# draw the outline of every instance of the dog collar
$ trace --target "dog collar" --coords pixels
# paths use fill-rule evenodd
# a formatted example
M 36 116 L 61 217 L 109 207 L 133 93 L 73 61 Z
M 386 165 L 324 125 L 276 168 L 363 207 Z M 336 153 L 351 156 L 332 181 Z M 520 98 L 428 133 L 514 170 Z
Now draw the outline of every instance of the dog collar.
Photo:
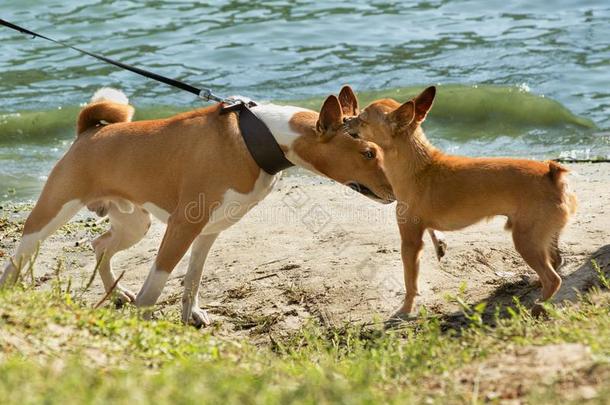
M 223 108 L 222 113 L 233 112 L 237 112 L 240 131 L 249 152 L 259 167 L 267 173 L 273 175 L 287 168 L 294 166 L 287 158 L 266 124 L 249 109 L 257 104 L 251 101 L 244 102 L 240 100 Z

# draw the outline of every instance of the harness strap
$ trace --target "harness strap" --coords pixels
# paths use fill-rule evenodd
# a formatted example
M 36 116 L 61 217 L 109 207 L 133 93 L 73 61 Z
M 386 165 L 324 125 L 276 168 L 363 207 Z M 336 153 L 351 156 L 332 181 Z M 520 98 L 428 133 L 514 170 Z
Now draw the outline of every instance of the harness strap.
M 251 155 L 259 167 L 269 174 L 273 175 L 287 168 L 294 166 L 285 156 L 280 146 L 265 123 L 256 116 L 249 108 L 251 106 L 244 103 L 238 103 L 237 107 L 229 106 L 228 111 L 235 111 L 239 113 L 239 127 L 245 143 Z

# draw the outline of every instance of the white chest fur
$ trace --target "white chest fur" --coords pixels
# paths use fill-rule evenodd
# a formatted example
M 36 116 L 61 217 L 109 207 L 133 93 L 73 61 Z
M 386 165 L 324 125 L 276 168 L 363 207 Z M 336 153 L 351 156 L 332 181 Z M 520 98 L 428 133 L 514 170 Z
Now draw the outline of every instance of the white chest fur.
M 251 209 L 269 194 L 275 185 L 280 175 L 270 175 L 261 170 L 260 174 L 256 182 L 252 191 L 246 194 L 243 194 L 230 189 L 225 192 L 222 202 L 219 206 L 213 209 L 211 217 L 208 223 L 203 229 L 202 234 L 214 234 L 223 231 L 238 221 Z
M 210 219 L 202 231 L 202 234 L 213 234 L 221 232 L 240 220 L 246 213 L 271 192 L 277 181 L 280 175 L 270 175 L 261 170 L 260 174 L 251 192 L 243 194 L 229 188 L 225 193 L 221 202 L 213 207 L 208 207 L 211 211 Z M 159 220 L 166 223 L 169 217 L 169 213 L 151 203 L 146 203 L 142 206 Z M 193 206 L 188 208 L 187 215 L 191 215 L 195 218 L 200 218 L 201 210 L 206 208 L 202 206 L 202 202 L 194 202 Z

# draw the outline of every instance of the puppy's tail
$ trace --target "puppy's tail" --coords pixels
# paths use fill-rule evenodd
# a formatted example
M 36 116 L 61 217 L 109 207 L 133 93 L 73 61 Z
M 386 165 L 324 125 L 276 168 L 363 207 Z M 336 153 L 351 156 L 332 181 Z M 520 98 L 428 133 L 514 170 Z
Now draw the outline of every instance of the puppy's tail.
M 119 90 L 108 88 L 100 88 L 93 96 L 90 102 L 83 108 L 79 114 L 77 122 L 77 137 L 90 129 L 116 123 L 125 122 L 131 122 L 135 109 L 128 104 L 128 99 L 124 93 Z
M 554 185 L 556 185 L 561 190 L 563 203 L 564 203 L 569 215 L 573 215 L 577 209 L 578 203 L 576 195 L 571 191 L 568 183 L 565 177 L 569 170 L 560 164 L 554 161 L 549 161 L 549 176 Z
M 563 166 L 560 164 L 554 161 L 548 161 L 549 169 L 549 175 L 551 179 L 554 183 L 559 184 L 562 180 L 564 174 L 568 172 L 568 169 Z

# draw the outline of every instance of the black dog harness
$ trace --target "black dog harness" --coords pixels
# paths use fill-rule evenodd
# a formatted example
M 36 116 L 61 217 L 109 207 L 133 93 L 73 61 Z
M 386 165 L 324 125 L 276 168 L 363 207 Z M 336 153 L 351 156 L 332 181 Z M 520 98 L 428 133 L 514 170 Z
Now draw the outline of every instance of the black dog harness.
M 257 105 L 251 101 L 246 102 L 238 99 L 223 98 L 216 95 L 208 88 L 198 88 L 183 82 L 173 79 L 90 52 L 29 30 L 4 20 L 0 18 L 0 25 L 7 27 L 25 34 L 44 39 L 92 57 L 104 62 L 191 93 L 206 101 L 215 101 L 225 104 L 222 113 L 235 112 L 239 117 L 239 128 L 248 150 L 259 167 L 267 173 L 275 174 L 293 165 L 285 156 L 280 146 L 265 123 L 249 109 Z
M 266 124 L 253 113 L 250 108 L 257 105 L 253 102 L 238 101 L 233 104 L 224 107 L 222 113 L 235 112 L 239 115 L 239 128 L 245 143 L 251 155 L 259 167 L 269 174 L 275 174 L 294 165 L 287 158 Z

